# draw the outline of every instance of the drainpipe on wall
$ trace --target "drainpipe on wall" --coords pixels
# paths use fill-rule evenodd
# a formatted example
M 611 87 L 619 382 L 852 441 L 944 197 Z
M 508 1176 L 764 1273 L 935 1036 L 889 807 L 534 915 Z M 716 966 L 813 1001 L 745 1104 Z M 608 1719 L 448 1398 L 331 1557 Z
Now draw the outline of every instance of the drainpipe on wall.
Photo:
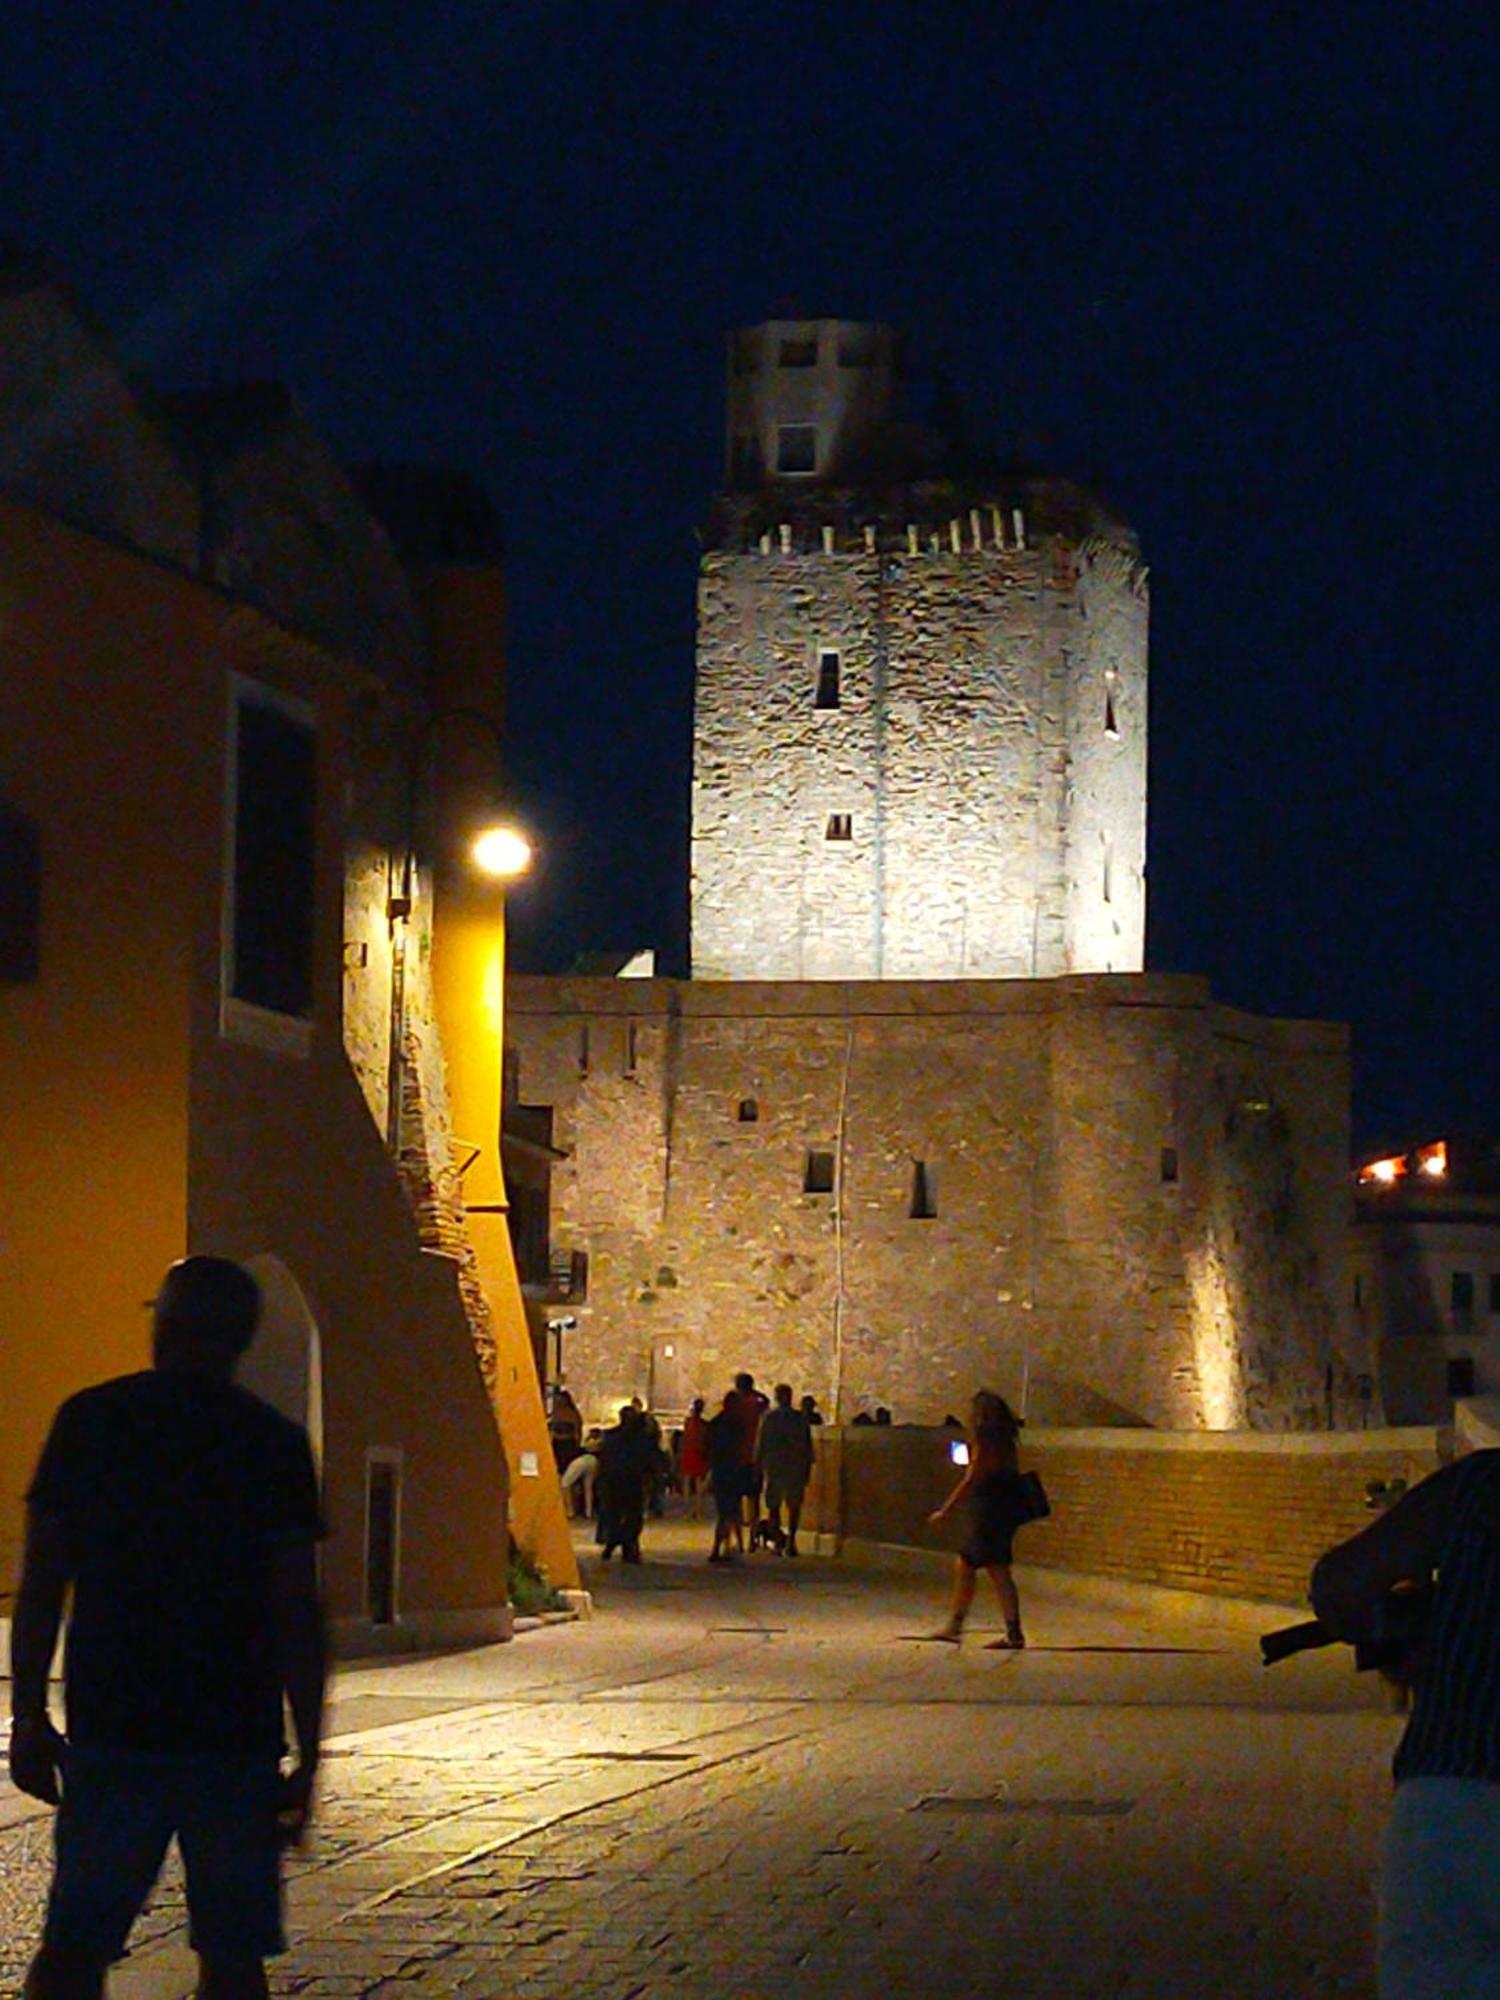
M 854 1039 L 853 1022 L 847 1027 L 836 1123 L 833 1215 L 835 1246 L 835 1285 L 833 1305 L 832 1421 L 835 1425 L 842 1422 L 841 1411 L 843 1344 L 845 1308 L 844 1221 L 844 1181 L 848 1094 Z

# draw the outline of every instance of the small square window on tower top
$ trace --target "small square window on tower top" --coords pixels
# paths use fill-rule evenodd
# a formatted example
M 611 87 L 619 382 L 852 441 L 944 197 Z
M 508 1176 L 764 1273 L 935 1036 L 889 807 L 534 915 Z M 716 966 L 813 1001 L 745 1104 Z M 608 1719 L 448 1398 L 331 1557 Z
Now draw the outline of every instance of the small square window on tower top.
M 802 369 L 816 367 L 818 358 L 818 341 L 816 335 L 807 337 L 798 336 L 782 338 L 779 349 L 779 366 L 785 369 Z
M 777 469 L 780 474 L 811 475 L 817 471 L 817 429 L 815 425 L 793 424 L 779 426 L 778 433 Z
M 815 708 L 819 710 L 832 710 L 841 706 L 841 656 L 837 650 L 823 649 L 818 652 L 818 663 Z

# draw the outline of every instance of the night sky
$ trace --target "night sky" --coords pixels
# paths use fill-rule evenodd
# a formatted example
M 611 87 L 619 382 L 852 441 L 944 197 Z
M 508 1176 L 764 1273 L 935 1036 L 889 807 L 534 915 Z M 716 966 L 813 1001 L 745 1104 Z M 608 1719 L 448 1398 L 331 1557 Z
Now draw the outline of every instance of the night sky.
M 255 376 L 283 379 L 343 459 L 437 461 L 477 473 L 503 513 L 513 607 L 510 656 L 513 768 L 547 858 L 513 906 L 514 954 L 527 969 L 560 969 L 580 949 L 655 943 L 666 970 L 684 964 L 695 534 L 722 469 L 724 331 L 795 314 L 882 319 L 904 330 L 927 377 L 946 371 L 981 434 L 1099 483 L 1140 532 L 1153 586 L 1149 959 L 1153 969 L 1206 973 L 1220 998 L 1251 1009 L 1352 1022 L 1359 1143 L 1500 1127 L 1500 1064 L 1494 1055 L 1496 764 L 1500 761 L 1496 216 L 1500 33 L 1487 6 L 892 4 L 358 4 L 11 0 L 0 29 L 0 230 L 51 253 L 131 363 L 166 388 Z

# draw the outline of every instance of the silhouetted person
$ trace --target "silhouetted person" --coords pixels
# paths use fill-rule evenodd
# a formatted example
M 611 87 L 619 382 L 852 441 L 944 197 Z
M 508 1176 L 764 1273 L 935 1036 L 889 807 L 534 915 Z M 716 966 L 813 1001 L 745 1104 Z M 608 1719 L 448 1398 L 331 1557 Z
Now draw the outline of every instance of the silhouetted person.
M 582 1449 L 583 1427 L 582 1414 L 567 1388 L 559 1384 L 554 1390 L 549 1422 L 549 1430 L 556 1469 L 561 1475 Z
M 811 1473 L 813 1450 L 811 1427 L 802 1411 L 793 1407 L 791 1386 L 784 1383 L 776 1385 L 773 1405 L 760 1422 L 756 1456 L 764 1478 L 764 1503 L 774 1546 L 791 1558 L 798 1555 L 796 1540 L 805 1491 Z M 787 1528 L 783 1539 L 780 1513 L 784 1504 L 787 1511 Z
M 1402 1677 L 1415 1688 L 1410 1716 L 1394 1759 L 1396 1791 L 1382 1857 L 1378 1965 L 1379 2000 L 1446 2000 L 1446 1996 L 1500 1994 L 1500 1688 L 1500 1450 L 1468 1454 L 1420 1483 L 1360 1534 L 1325 1555 L 1312 1573 L 1311 1596 L 1318 1618 L 1334 1635 L 1355 1642 L 1373 1637 L 1378 1608 L 1396 1586 L 1436 1584 L 1426 1636 Z
M 933 1637 L 956 1643 L 960 1640 L 981 1568 L 990 1576 L 1005 1622 L 1005 1637 L 992 1643 L 1000 1648 L 1019 1649 L 1025 1646 L 1018 1596 L 1011 1569 L 1013 1536 L 1022 1519 L 1020 1500 L 1022 1489 L 1017 1460 L 1017 1442 L 1021 1421 L 1001 1396 L 981 1389 L 973 1398 L 969 1466 L 946 1501 L 928 1517 L 932 1524 L 940 1523 L 961 1500 L 967 1503 L 970 1530 L 956 1559 L 949 1620 Z
M 726 1398 L 726 1408 L 732 1408 L 737 1427 L 741 1488 L 745 1524 L 751 1550 L 755 1546 L 760 1504 L 761 1478 L 756 1455 L 756 1447 L 761 1420 L 769 1405 L 769 1399 L 756 1388 L 752 1373 L 742 1372 L 735 1376 L 731 1398 Z
M 824 1424 L 824 1418 L 814 1395 L 806 1394 L 801 1398 L 800 1405 L 801 1412 L 810 1426 L 815 1427 Z
M 707 1447 L 710 1483 L 715 1505 L 715 1524 L 710 1563 L 729 1559 L 731 1539 L 742 1554 L 744 1546 L 743 1507 L 745 1485 L 741 1451 L 741 1425 L 735 1390 L 725 1394 L 721 1410 L 707 1423 Z
M 265 1995 L 264 1957 L 283 1951 L 278 1848 L 306 1825 L 317 1763 L 326 1661 L 313 1551 L 321 1529 L 316 1475 L 306 1433 L 231 1380 L 259 1320 L 259 1290 L 246 1270 L 222 1258 L 192 1257 L 170 1268 L 154 1306 L 153 1368 L 75 1394 L 57 1413 L 30 1489 L 24 1560 L 13 1623 L 11 1777 L 20 1790 L 57 1807 L 55 1868 L 43 1940 L 23 1990 L 33 2000 L 95 2000 L 149 1893 L 174 1834 L 183 1855 L 193 1942 L 200 1956 L 200 1996 Z M 69 1585 L 74 1592 L 66 1655 L 66 1739 L 47 1716 L 47 1676 Z M 292 1711 L 297 1767 L 283 1779 L 284 1698 Z
M 638 1564 L 641 1560 L 640 1544 L 648 1490 L 658 1454 L 640 1409 L 628 1404 L 620 1409 L 617 1425 L 605 1432 L 599 1444 L 596 1490 L 600 1524 L 601 1556 L 606 1561 L 617 1547 L 624 1562 Z

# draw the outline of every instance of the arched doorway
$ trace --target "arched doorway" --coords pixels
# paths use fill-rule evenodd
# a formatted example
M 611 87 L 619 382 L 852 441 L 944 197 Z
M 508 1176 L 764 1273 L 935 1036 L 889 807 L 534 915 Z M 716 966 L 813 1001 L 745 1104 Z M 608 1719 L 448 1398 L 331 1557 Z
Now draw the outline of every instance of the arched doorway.
M 262 1311 L 256 1338 L 237 1371 L 237 1379 L 246 1388 L 306 1428 L 319 1466 L 323 1456 L 323 1424 L 320 1334 L 314 1316 L 297 1279 L 277 1255 L 263 1251 L 243 1260 L 261 1289 Z

